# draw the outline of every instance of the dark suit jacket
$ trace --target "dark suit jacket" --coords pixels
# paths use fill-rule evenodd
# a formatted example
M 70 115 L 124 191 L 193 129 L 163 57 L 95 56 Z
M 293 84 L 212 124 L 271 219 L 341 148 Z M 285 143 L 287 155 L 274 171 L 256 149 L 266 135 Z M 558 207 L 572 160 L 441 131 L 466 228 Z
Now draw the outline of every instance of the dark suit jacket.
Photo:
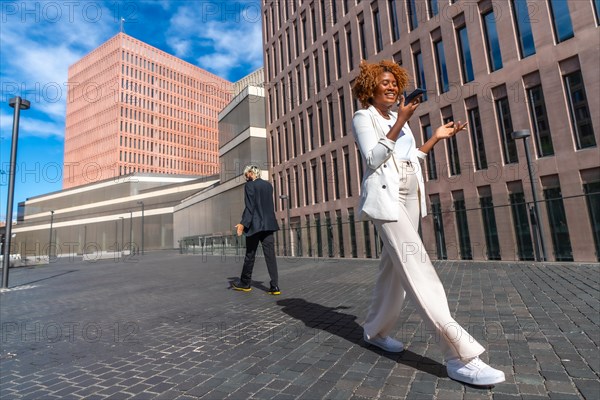
M 248 237 L 259 232 L 271 231 L 270 232 L 279 230 L 274 210 L 273 195 L 273 186 L 268 182 L 259 178 L 252 181 L 248 181 L 245 185 L 245 208 L 242 217 L 241 223 L 244 227 L 244 231 Z

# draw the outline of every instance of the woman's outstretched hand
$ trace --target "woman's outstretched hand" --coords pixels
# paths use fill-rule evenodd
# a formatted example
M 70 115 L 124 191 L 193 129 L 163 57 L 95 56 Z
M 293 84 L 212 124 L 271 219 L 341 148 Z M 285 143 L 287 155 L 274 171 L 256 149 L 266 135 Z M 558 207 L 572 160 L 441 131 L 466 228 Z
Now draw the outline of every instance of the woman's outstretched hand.
M 455 135 L 459 132 L 465 129 L 468 123 L 466 122 L 462 125 L 460 121 L 456 122 L 451 121 L 436 129 L 434 136 L 439 140 L 446 139 L 451 137 Z

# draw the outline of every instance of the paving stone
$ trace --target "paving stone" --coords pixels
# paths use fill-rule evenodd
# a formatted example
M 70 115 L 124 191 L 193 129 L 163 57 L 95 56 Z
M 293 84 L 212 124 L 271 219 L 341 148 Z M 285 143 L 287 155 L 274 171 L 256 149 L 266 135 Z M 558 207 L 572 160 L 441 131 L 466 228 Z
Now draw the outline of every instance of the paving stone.
M 405 342 L 407 351 L 395 355 L 363 343 L 361 325 L 368 307 L 376 273 L 377 260 L 334 259 L 298 259 L 280 264 L 280 279 L 286 290 L 281 296 L 265 296 L 258 286 L 250 294 L 228 290 L 227 277 L 238 276 L 241 260 L 231 257 L 200 257 L 157 251 L 130 265 L 108 261 L 91 265 L 77 260 L 33 268 L 13 269 L 13 285 L 41 282 L 32 290 L 1 293 L 0 321 L 26 323 L 26 336 L 5 334 L 3 325 L 3 344 L 17 355 L 0 363 L 0 392 L 3 398 L 170 399 L 228 398 L 233 399 L 432 399 L 553 399 L 568 400 L 600 397 L 598 343 L 594 341 L 600 328 L 598 313 L 598 266 L 589 264 L 559 264 L 435 261 L 435 265 L 445 287 L 454 317 L 488 349 L 481 358 L 504 371 L 508 380 L 490 389 L 470 387 L 448 379 L 435 338 L 425 328 L 410 300 L 406 302 L 394 335 Z M 89 328 L 87 334 L 51 342 L 36 340 L 35 323 L 42 327 L 75 325 Z M 255 282 L 269 282 L 263 260 L 256 261 Z

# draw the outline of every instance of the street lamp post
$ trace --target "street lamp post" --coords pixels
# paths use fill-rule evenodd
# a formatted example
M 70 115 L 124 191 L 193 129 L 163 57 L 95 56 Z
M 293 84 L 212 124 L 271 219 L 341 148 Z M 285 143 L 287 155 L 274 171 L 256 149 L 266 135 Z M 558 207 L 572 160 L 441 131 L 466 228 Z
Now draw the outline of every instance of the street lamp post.
M 125 251 L 124 250 L 124 217 L 120 216 L 122 217 L 118 217 L 121 219 L 121 252 Z
M 52 233 L 53 225 L 53 220 L 54 210 L 51 210 L 50 213 L 50 222 L 49 237 L 48 254 L 48 258 L 50 262 L 51 255 L 52 243 L 53 231 Z
M 133 251 L 133 227 L 132 222 L 133 224 L 132 215 L 132 211 L 130 211 L 130 242 L 129 240 L 130 253 L 128 254 L 132 255 Z
M 10 264 L 10 251 L 12 235 L 12 214 L 14 195 L 14 189 L 16 168 L 16 164 L 20 111 L 30 109 L 30 101 L 22 99 L 18 96 L 13 98 L 9 99 L 9 106 L 14 108 L 12 136 L 10 163 L 8 193 L 6 218 L 5 233 L 5 241 L 2 265 L 3 270 L 2 277 L 2 288 L 8 288 L 8 272 Z
M 292 234 L 292 229 L 290 223 L 290 197 L 287 195 L 280 195 L 279 198 L 283 200 L 287 200 L 287 228 L 289 236 L 290 252 L 290 256 L 294 256 Z M 287 253 L 286 244 L 284 240 L 284 255 L 288 256 L 287 255 Z
M 143 201 L 139 201 L 136 203 L 141 205 L 141 254 L 144 255 L 144 203 Z
M 533 202 L 533 207 L 530 211 L 532 216 L 532 220 L 535 246 L 536 250 L 536 261 L 547 261 L 545 243 L 541 225 L 541 214 L 532 170 L 531 163 L 531 159 L 528 142 L 528 138 L 532 135 L 529 130 L 519 130 L 512 132 L 512 137 L 514 140 L 519 139 L 523 139 L 528 171 L 531 187 Z

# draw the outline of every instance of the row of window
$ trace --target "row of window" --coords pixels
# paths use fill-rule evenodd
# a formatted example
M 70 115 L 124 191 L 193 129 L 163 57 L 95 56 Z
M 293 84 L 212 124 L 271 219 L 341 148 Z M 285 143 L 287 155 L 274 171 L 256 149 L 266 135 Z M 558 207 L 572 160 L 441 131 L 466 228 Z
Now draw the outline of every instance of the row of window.
M 182 159 L 176 152 L 171 151 L 171 153 L 165 152 L 158 156 L 150 154 L 140 153 L 129 151 L 119 151 L 119 161 L 123 162 L 136 164 L 138 167 L 148 166 L 167 167 L 180 169 L 186 172 L 199 172 L 201 165 L 215 165 L 216 161 L 215 157 L 209 154 L 203 153 L 199 153 L 197 156 L 198 161 L 191 161 L 190 157 Z M 168 157 L 169 154 L 173 157 Z
M 327 17 L 335 16 L 336 2 L 334 1 L 328 5 L 321 1 L 321 23 L 316 19 L 314 3 L 310 5 L 310 30 L 305 11 L 281 34 L 273 45 L 265 50 L 267 80 L 271 80 L 292 62 L 292 51 L 295 60 L 309 48 L 308 35 L 312 28 L 312 44 L 320 37 L 317 33 L 319 24 L 323 34 L 329 25 L 338 21 Z M 532 15 L 537 21 L 540 4 L 536 4 L 532 9 L 525 0 L 510 0 L 510 9 L 521 59 L 536 53 L 531 23 Z M 503 13 L 495 13 L 492 1 L 477 3 L 485 38 L 485 42 L 489 72 L 503 68 L 500 39 L 496 25 Z M 388 0 L 387 5 L 388 26 L 387 38 L 383 39 L 384 29 L 381 21 L 382 17 L 377 2 L 372 5 L 370 26 L 374 35 L 375 53 L 382 51 L 387 40 L 394 42 L 400 39 L 400 22 L 398 18 L 398 8 L 403 6 L 401 1 Z M 463 83 L 474 81 L 473 58 L 469 43 L 466 20 L 468 18 L 462 13 L 453 18 L 456 35 L 456 43 L 460 60 Z M 351 28 L 351 24 L 347 22 L 342 32 L 336 32 L 333 36 L 334 55 L 338 79 L 345 72 L 352 71 L 355 66 Z M 567 0 L 549 0 L 548 3 L 556 44 L 573 37 L 574 33 Z M 408 15 L 408 30 L 417 29 L 420 5 L 426 5 L 429 18 L 435 18 L 438 13 L 438 1 L 429 0 L 425 3 L 414 0 L 406 0 L 406 11 Z M 434 43 L 439 73 L 446 78 L 440 80 L 440 93 L 446 92 L 448 86 L 442 40 L 439 26 L 431 35 Z M 359 59 L 368 59 L 367 43 L 364 12 L 357 15 Z M 287 10 L 287 3 L 270 5 L 269 11 L 265 11 L 265 24 L 271 21 L 270 37 L 274 35 L 274 8 Z M 346 69 L 341 65 L 340 36 L 345 36 L 347 54 Z M 329 45 L 325 43 L 322 50 L 326 66 L 327 84 L 329 84 Z M 315 70 L 318 70 L 318 57 L 316 51 L 313 55 Z M 593 6 L 597 16 L 599 2 L 595 0 Z M 302 32 L 302 41 L 300 44 L 299 33 L 300 27 Z M 313 84 L 315 79 L 306 79 Z M 302 64 L 308 64 L 308 57 Z M 281 15 L 278 23 L 281 28 Z M 265 26 L 265 33 L 269 31 Z M 285 59 L 287 53 L 287 64 Z
M 509 190 L 507 205 L 494 206 L 490 186 L 479 187 L 478 207 L 474 209 L 467 209 L 462 190 L 452 192 L 452 211 L 444 211 L 438 194 L 430 194 L 433 231 L 435 238 L 437 259 L 459 258 L 467 260 L 484 257 L 489 260 L 502 260 L 501 239 L 503 235 L 511 235 L 515 253 L 508 256 L 510 260 L 535 260 L 535 245 L 532 233 L 536 222 L 531 203 L 526 203 L 520 180 Z M 284 254 L 291 248 L 296 256 L 339 257 L 358 257 L 357 240 L 361 236 L 364 241 L 364 257 L 377 257 L 377 249 L 373 249 L 371 238 L 377 235 L 368 221 L 362 223 L 362 231 L 358 237 L 353 207 L 349 208 L 347 221 L 343 221 L 341 210 L 324 213 L 324 218 L 319 214 L 307 215 L 302 218 L 296 217 L 291 221 L 284 218 L 279 222 L 283 228 L 292 221 L 292 238 L 289 237 L 290 229 L 280 230 L 276 238 L 278 248 L 283 244 Z M 551 243 L 552 249 L 548 248 L 548 253 L 553 253 L 555 261 L 573 261 L 573 253 L 564 203 L 566 199 L 562 198 L 560 184 L 544 187 L 543 193 Z M 600 181 L 583 184 L 586 207 L 590 218 L 597 260 L 600 260 Z M 481 222 L 484 234 L 484 244 L 472 240 L 469 227 L 473 218 Z M 498 209 L 507 207 L 511 216 L 511 222 L 507 227 L 508 231 L 499 230 L 496 215 Z M 454 220 L 456 243 L 447 243 L 444 223 L 449 217 Z M 344 247 L 349 241 L 350 247 L 349 253 Z M 282 207 L 290 205 L 283 202 L 289 199 L 283 198 Z M 475 256 L 474 252 L 479 250 L 483 252 Z M 453 215 L 445 217 L 449 213 Z
M 218 112 L 214 108 L 220 109 L 226 102 L 212 95 L 219 90 L 212 88 L 211 91 L 205 94 L 172 83 L 161 79 L 157 79 L 155 84 L 154 76 L 143 74 L 140 70 L 140 77 L 137 76 L 138 71 L 128 67 L 122 64 L 121 89 L 131 94 L 138 94 L 183 108 L 208 115 L 217 116 Z
M 344 222 L 342 216 L 342 210 L 336 210 L 332 213 L 324 212 L 324 219 L 320 214 L 304 215 L 305 227 L 299 223 L 292 225 L 293 235 L 290 242 L 289 229 L 282 229 L 276 233 L 276 246 L 279 250 L 282 244 L 285 256 L 289 249 L 295 256 L 322 257 L 349 257 L 358 258 L 357 240 L 361 235 L 364 240 L 364 256 L 368 258 L 377 257 L 377 249 L 373 253 L 371 238 L 377 237 L 372 225 L 365 221 L 361 223 L 362 231 L 358 233 L 353 208 L 347 209 L 348 221 Z M 345 239 L 348 237 L 350 245 L 349 254 L 345 247 Z M 282 227 L 287 227 L 288 220 L 282 219 L 280 223 Z M 349 229 L 349 237 L 347 236 Z
M 576 150 L 596 146 L 596 142 L 582 78 L 581 71 L 577 70 L 564 76 L 566 99 L 569 111 Z M 528 101 L 530 118 L 533 126 L 533 138 L 538 158 L 554 155 L 554 150 L 543 93 L 542 85 L 536 85 L 526 89 Z M 516 143 L 512 137 L 513 127 L 508 98 L 504 89 L 496 91 L 503 93 L 502 97 L 496 98 L 494 102 L 497 121 L 497 130 L 499 134 L 504 164 L 518 163 Z M 474 165 L 477 171 L 488 168 L 487 154 L 484 142 L 484 137 L 491 137 L 483 134 L 479 107 L 475 106 L 467 109 Z M 449 171 L 449 175 L 459 175 L 461 163 L 457 149 L 456 136 L 446 141 L 446 148 Z M 434 148 L 427 158 L 427 173 L 428 179 L 433 180 L 437 179 L 437 166 Z M 421 116 L 423 143 L 431 137 L 432 131 L 428 116 Z M 441 110 L 444 123 L 453 121 L 451 105 Z M 467 98 L 466 103 L 471 102 Z
M 462 190 L 452 191 L 452 207 L 455 220 L 456 234 L 458 241 L 458 256 L 462 259 L 468 260 L 473 259 L 473 244 L 469 230 L 469 220 L 479 214 L 482 221 L 485 241 L 485 257 L 490 260 L 501 260 L 500 236 L 498 231 L 495 213 L 497 208 L 506 206 L 494 206 L 493 200 L 489 186 L 478 187 L 479 197 L 479 208 L 474 210 L 467 210 Z M 540 222 L 535 219 L 532 203 L 526 203 L 520 180 L 509 192 L 508 203 L 512 220 L 512 228 L 516 245 L 516 254 L 519 260 L 535 260 L 535 253 L 534 226 Z M 543 188 L 544 201 L 552 247 L 552 252 L 556 261 L 573 261 L 573 254 L 564 202 L 561 192 L 560 184 L 555 184 Z M 583 188 L 587 209 L 590 219 L 597 258 L 600 260 L 600 205 L 600 182 L 584 183 Z M 442 203 L 438 194 L 431 194 L 430 199 L 432 212 L 433 230 L 435 236 L 437 259 L 448 259 L 448 250 L 446 244 Z
M 326 103 L 318 102 L 315 108 L 309 107 L 306 112 L 285 122 L 270 135 L 271 160 L 279 163 L 287 161 L 336 139 L 336 132 L 340 130 L 343 137 L 347 132 L 343 90 L 339 90 L 335 102 L 332 95 L 328 96 Z M 583 80 L 580 69 L 563 75 L 566 98 L 576 150 L 597 146 Z M 554 155 L 554 149 L 542 85 L 536 84 L 527 88 L 525 92 L 527 97 L 535 150 L 538 158 Z M 516 143 L 511 136 L 513 129 L 508 93 L 505 84 L 492 89 L 497 123 L 497 131 L 500 136 L 500 140 L 504 164 L 518 163 L 518 159 Z M 484 137 L 489 136 L 484 134 L 476 96 L 465 100 L 467 111 L 474 166 L 476 170 L 488 169 L 488 160 Z M 461 164 L 456 137 L 446 141 L 446 147 L 449 175 L 461 175 Z M 427 159 L 427 177 L 434 181 L 438 176 L 435 150 L 431 150 Z M 423 142 L 427 141 L 433 132 L 427 115 L 420 117 Z M 448 106 L 441 110 L 442 119 L 445 123 L 453 120 L 452 107 Z M 357 104 L 352 102 L 356 110 Z
M 342 137 L 347 135 L 346 117 L 343 90 L 340 90 L 334 101 L 334 96 L 328 96 L 327 100 L 324 105 L 321 101 L 317 103 L 314 112 L 312 107 L 308 108 L 306 112 L 306 121 L 301 114 L 297 119 L 294 117 L 288 122 L 284 123 L 281 127 L 277 127 L 275 135 L 271 135 L 271 159 L 280 162 L 291 159 L 323 145 L 327 142 L 333 142 L 336 138 L 336 132 L 339 131 Z M 325 127 L 326 120 L 329 124 Z M 274 150 L 277 145 L 277 151 Z
M 201 142 L 199 146 L 195 146 L 181 147 L 172 145 L 177 143 L 171 140 L 166 139 L 160 142 L 141 139 L 121 134 L 120 139 L 120 146 L 124 148 L 135 149 L 145 151 L 153 152 L 155 148 L 159 154 L 166 155 L 172 155 L 198 160 L 202 159 L 207 160 L 210 155 L 211 158 L 216 157 L 216 145 L 211 143 Z M 170 137 L 173 139 L 173 134 L 166 133 L 164 137 Z
M 121 105 L 120 110 L 120 114 L 121 118 L 145 124 L 160 126 L 176 126 L 171 129 L 181 129 L 183 132 L 196 135 L 200 133 L 203 128 L 209 127 L 214 124 L 214 120 L 208 118 L 200 117 L 166 107 L 162 107 L 159 103 L 155 112 L 153 103 L 148 113 L 142 106 L 142 110 Z M 186 121 L 189 123 L 183 123 L 179 121 Z
M 142 165 L 119 165 L 119 175 L 124 175 L 137 172 L 144 173 L 164 173 L 168 174 L 187 173 L 192 173 L 207 176 L 216 174 L 218 170 L 217 166 L 204 164 L 202 165 L 191 164 L 187 166 L 178 160 L 168 159 L 170 160 L 163 160 L 158 167 L 150 167 Z
M 302 163 L 290 166 L 286 170 L 273 175 L 274 191 L 275 198 L 281 200 L 275 204 L 275 211 L 282 210 L 287 207 L 280 195 L 286 195 L 288 199 L 290 207 L 296 208 L 344 198 L 349 198 L 353 196 L 353 185 L 355 172 L 354 165 L 359 164 L 359 174 L 358 181 L 362 180 L 362 165 L 358 151 L 353 145 L 353 149 L 355 157 L 351 159 L 350 149 L 346 146 L 342 150 L 342 154 L 338 156 L 338 150 Z
M 195 97 L 199 95 L 196 91 L 213 96 L 223 102 L 229 101 L 230 86 L 224 87 L 220 87 L 224 84 L 208 83 L 195 79 L 188 75 L 178 72 L 142 57 L 137 55 L 131 54 L 127 51 L 122 50 L 121 55 L 121 73 L 127 76 L 154 84 L 154 79 L 155 75 L 160 86 L 173 93 L 184 95 L 187 97 Z M 130 63 L 140 68 L 138 69 L 128 65 L 125 63 Z M 158 76 L 164 77 L 164 79 L 158 78 Z M 191 92 L 190 88 L 196 90 Z M 179 83 L 184 86 L 176 85 Z M 143 69 L 148 72 L 140 70 Z
M 172 95 L 171 92 L 152 88 L 140 83 L 136 83 L 125 78 L 121 78 L 121 101 L 130 104 L 137 106 L 150 111 L 155 111 L 155 106 L 159 112 L 174 114 L 180 119 L 195 120 L 199 119 L 197 113 L 205 115 L 210 118 L 218 118 L 218 109 L 222 108 L 225 103 L 210 96 L 199 95 L 192 101 L 187 98 Z M 180 109 L 167 106 L 167 104 L 172 105 Z M 183 109 L 194 112 L 192 113 L 181 110 Z

